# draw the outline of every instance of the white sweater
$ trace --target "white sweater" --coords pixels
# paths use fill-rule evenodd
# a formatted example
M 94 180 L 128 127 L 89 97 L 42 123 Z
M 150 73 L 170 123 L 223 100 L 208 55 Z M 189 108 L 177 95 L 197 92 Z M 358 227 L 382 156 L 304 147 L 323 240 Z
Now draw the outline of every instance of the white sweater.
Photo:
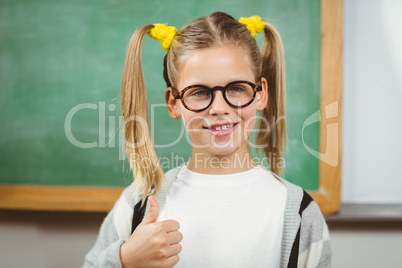
M 165 204 L 160 213 L 157 221 L 163 221 L 169 219 L 177 220 L 180 224 L 180 231 L 183 235 L 183 239 L 180 243 L 183 250 L 179 253 L 180 260 L 175 266 L 176 268 L 187 267 L 201 268 L 212 267 L 280 267 L 282 231 L 287 192 L 286 186 L 263 167 L 259 166 L 247 171 L 228 175 L 209 175 L 191 172 L 184 164 L 173 182 L 167 194 Z
M 324 267 L 331 267 L 331 260 L 332 256 L 328 230 L 326 223 L 317 204 L 301 188 L 286 181 L 269 171 L 271 175 L 286 186 L 287 191 L 287 195 L 282 228 L 282 236 L 279 268 L 292 267 L 305 267 L 309 268 Z M 120 246 L 131 236 L 131 231 L 134 207 L 141 199 L 142 197 L 138 195 L 133 195 L 132 187 L 128 187 L 117 202 L 102 224 L 98 238 L 94 246 L 86 256 L 83 267 L 121 267 L 119 252 Z M 176 177 L 182 166 L 180 166 L 167 172 L 166 177 L 160 190 L 155 196 L 160 206 L 161 211 L 164 210 L 168 193 L 174 182 Z M 237 209 L 239 213 L 244 213 L 236 207 L 237 202 L 231 202 L 225 205 L 226 208 L 232 206 Z M 149 210 L 149 203 L 148 201 L 145 213 Z M 247 196 L 238 196 L 239 200 Z

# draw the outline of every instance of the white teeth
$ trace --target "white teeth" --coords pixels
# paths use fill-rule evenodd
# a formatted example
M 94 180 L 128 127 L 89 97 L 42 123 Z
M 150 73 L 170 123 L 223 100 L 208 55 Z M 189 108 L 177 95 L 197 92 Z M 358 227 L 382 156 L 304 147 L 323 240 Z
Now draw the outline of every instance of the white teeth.
M 223 130 L 225 130 L 229 128 L 235 126 L 232 124 L 228 124 L 230 125 L 225 125 L 212 128 L 218 131 Z

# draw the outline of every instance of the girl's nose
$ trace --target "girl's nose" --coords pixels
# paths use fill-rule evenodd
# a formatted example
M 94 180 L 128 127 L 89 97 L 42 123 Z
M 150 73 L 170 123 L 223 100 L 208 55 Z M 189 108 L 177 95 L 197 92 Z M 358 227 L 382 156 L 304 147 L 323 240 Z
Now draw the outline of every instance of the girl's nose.
M 219 90 L 218 89 L 215 93 L 214 98 L 209 110 L 209 114 L 214 115 L 221 115 L 228 114 L 231 108 L 225 100 L 223 96 L 223 92 Z

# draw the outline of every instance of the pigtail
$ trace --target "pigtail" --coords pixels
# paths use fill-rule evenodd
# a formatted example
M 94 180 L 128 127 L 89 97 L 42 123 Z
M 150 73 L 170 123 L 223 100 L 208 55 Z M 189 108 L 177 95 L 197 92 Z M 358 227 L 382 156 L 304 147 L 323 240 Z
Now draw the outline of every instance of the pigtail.
M 268 83 L 268 104 L 262 112 L 264 119 L 259 121 L 259 129 L 271 129 L 267 132 L 257 132 L 256 142 L 262 150 L 269 161 L 271 171 L 281 176 L 283 172 L 281 164 L 281 159 L 283 159 L 284 153 L 283 149 L 287 147 L 287 139 L 285 111 L 285 62 L 282 42 L 279 34 L 272 24 L 262 20 L 264 27 L 264 32 L 265 36 L 263 48 L 261 55 L 262 65 L 261 76 L 266 78 Z M 267 122 L 270 125 L 266 126 Z
M 122 94 L 122 110 L 124 121 L 125 150 L 134 176 L 134 191 L 142 196 L 142 206 L 147 196 L 152 195 L 159 191 L 164 174 L 162 169 L 159 164 L 157 156 L 151 142 L 149 131 L 147 102 L 147 93 L 143 76 L 141 55 L 143 38 L 155 25 L 147 25 L 138 29 L 133 35 L 130 41 L 127 49 L 125 63 L 123 71 L 121 92 Z

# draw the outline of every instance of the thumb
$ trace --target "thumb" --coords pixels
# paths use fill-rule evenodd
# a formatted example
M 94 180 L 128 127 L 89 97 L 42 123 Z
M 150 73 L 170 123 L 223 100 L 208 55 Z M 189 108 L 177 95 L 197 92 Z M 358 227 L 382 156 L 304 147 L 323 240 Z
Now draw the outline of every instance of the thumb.
M 160 208 L 158 202 L 154 196 L 150 196 L 149 195 L 148 200 L 150 203 L 150 207 L 147 213 L 144 217 L 140 225 L 152 223 L 156 222 L 157 219 L 159 214 Z

